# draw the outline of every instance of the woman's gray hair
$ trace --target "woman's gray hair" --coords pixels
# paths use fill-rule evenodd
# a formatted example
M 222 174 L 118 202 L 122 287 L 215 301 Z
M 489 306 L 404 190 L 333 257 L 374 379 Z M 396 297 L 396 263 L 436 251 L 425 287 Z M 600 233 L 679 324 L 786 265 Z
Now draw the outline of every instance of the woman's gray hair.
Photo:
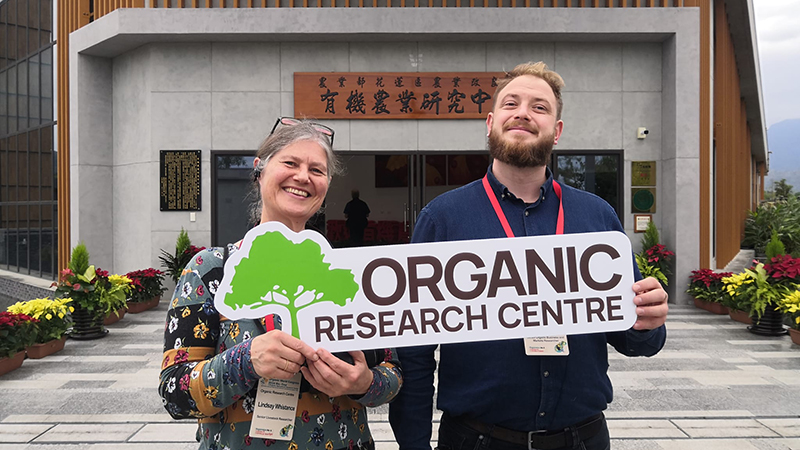
M 299 141 L 311 141 L 318 144 L 325 152 L 327 163 L 327 175 L 329 186 L 333 176 L 341 173 L 342 169 L 341 164 L 331 145 L 330 137 L 317 130 L 313 124 L 305 119 L 294 125 L 288 125 L 280 126 L 262 142 L 256 153 L 259 163 L 254 167 L 252 179 L 253 184 L 249 194 L 252 198 L 250 209 L 250 218 L 252 226 L 258 225 L 261 221 L 262 203 L 260 192 L 259 178 L 261 173 L 271 158 L 278 152 Z

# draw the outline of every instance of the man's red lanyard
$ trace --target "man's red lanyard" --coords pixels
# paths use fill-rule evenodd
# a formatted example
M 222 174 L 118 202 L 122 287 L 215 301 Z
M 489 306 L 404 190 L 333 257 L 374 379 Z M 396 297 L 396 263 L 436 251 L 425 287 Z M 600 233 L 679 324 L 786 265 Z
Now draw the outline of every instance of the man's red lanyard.
M 501 208 L 497 199 L 489 183 L 488 174 L 484 176 L 482 181 L 487 195 L 505 231 L 507 237 L 514 237 L 514 234 L 510 226 L 504 213 Z M 553 188 L 556 195 L 559 200 L 559 209 L 556 230 L 556 234 L 564 234 L 564 217 L 562 196 L 561 192 L 561 188 L 557 181 L 553 180 Z

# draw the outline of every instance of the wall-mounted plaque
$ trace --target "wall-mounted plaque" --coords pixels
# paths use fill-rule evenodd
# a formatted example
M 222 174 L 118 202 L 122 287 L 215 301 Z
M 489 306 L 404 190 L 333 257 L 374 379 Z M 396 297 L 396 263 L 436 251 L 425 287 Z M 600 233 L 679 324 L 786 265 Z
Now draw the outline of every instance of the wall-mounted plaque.
M 656 186 L 656 161 L 631 161 L 631 186 Z
M 634 214 L 634 233 L 641 233 L 645 232 L 648 226 L 652 219 L 652 215 L 648 214 Z
M 631 203 L 632 213 L 649 213 L 651 214 L 656 212 L 656 188 L 631 188 Z
M 395 73 L 355 72 L 330 72 L 306 73 L 296 72 L 294 76 L 294 113 L 296 117 L 306 117 L 334 119 L 484 119 L 491 110 L 497 82 L 504 74 L 500 72 L 399 72 Z
M 160 150 L 160 211 L 201 211 L 201 150 Z

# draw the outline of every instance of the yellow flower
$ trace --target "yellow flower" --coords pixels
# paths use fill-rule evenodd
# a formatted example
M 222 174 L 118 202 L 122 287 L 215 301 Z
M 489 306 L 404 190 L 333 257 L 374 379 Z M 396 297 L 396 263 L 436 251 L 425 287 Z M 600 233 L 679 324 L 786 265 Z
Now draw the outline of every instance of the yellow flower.
M 204 323 L 200 323 L 194 327 L 194 334 L 195 338 L 201 339 L 205 339 L 209 330 L 209 329 Z
M 240 333 L 239 323 L 234 322 L 231 327 L 229 333 L 230 337 L 235 340 L 238 336 Z
M 187 307 L 182 310 L 182 318 L 184 318 L 188 317 L 191 313 L 190 308 Z
M 214 399 L 216 398 L 218 393 L 218 389 L 213 386 L 209 386 L 205 388 L 204 393 L 207 399 Z

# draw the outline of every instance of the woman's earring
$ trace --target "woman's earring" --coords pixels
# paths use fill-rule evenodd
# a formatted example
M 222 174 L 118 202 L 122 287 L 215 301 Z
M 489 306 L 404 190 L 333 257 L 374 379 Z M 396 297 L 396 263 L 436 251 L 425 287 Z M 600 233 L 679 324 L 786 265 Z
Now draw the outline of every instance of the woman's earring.
M 253 173 L 253 182 L 256 183 L 259 181 L 261 170 L 259 169 L 255 169 Z

